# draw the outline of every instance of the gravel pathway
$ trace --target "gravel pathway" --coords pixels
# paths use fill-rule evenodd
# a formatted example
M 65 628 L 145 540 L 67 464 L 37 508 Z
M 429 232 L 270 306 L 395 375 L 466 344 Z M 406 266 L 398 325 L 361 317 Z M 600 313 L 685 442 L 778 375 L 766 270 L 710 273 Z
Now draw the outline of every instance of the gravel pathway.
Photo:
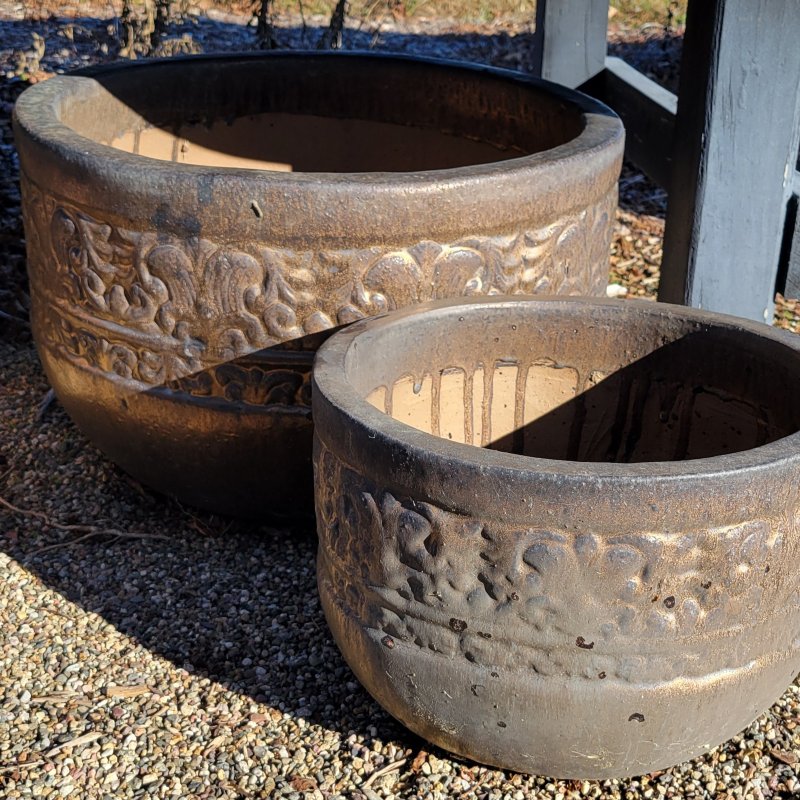
M 0 340 L 0 772 L 0 796 L 54 798 L 393 798 L 555 798 L 787 798 L 800 796 L 800 688 L 793 684 L 776 705 L 742 734 L 703 757 L 663 772 L 624 781 L 555 781 L 492 770 L 456 759 L 426 744 L 390 719 L 357 684 L 330 638 L 319 607 L 314 578 L 315 541 L 311 525 L 282 530 L 227 520 L 180 506 L 140 486 L 111 465 L 76 430 L 56 401 L 52 402 L 24 321 L 27 309 L 13 147 L 8 132 L 9 103 L 25 83 L 15 71 L 34 30 L 44 31 L 53 60 L 40 59 L 36 70 L 62 68 L 57 62 L 101 58 L 107 22 L 59 52 L 50 46 L 65 28 L 58 20 L 25 27 L 11 4 L 0 2 L 0 12 L 17 15 L 12 32 L 0 21 L 0 71 L 11 72 L 0 85 L 0 143 L 3 167 L 0 180 Z M 612 262 L 612 294 L 652 296 L 657 286 L 663 228 L 663 195 L 635 171 L 625 170 Z M 778 321 L 800 331 L 798 302 L 781 302 Z M 499 51 L 488 47 L 459 53 L 479 58 Z

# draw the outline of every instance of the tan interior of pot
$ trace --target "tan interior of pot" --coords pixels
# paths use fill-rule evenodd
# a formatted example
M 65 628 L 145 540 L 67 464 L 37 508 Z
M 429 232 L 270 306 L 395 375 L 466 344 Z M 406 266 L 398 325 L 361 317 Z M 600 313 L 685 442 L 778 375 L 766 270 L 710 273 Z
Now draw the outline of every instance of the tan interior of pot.
M 336 119 L 312 115 L 265 113 L 236 119 L 232 122 L 216 121 L 209 127 L 198 125 L 184 125 L 175 133 L 155 127 L 127 132 L 112 141 L 111 145 L 124 151 L 171 162 L 215 167 L 235 167 L 279 171 L 326 172 L 413 171 L 450 168 L 499 161 L 522 153 L 502 150 L 488 144 L 420 128 L 358 119 Z
M 586 125 L 581 109 L 537 87 L 481 73 L 411 62 L 345 57 L 321 60 L 307 55 L 282 58 L 188 60 L 148 65 L 141 69 L 110 71 L 88 81 L 60 111 L 62 121 L 83 135 L 126 152 L 177 163 L 217 167 L 238 167 L 297 172 L 404 172 L 452 168 L 489 163 L 547 150 L 575 139 Z
M 800 406 L 794 399 L 800 389 L 800 358 L 785 347 L 784 362 L 780 362 L 780 345 L 726 330 L 681 328 L 668 321 L 648 327 L 643 321 L 616 329 L 613 323 L 576 326 L 563 319 L 560 331 L 553 325 L 498 320 L 496 325 L 481 324 L 472 332 L 467 322 L 446 326 L 426 341 L 418 332 L 394 343 L 388 333 L 379 345 L 386 367 L 375 366 L 380 382 L 358 379 L 368 401 L 376 408 L 417 429 L 454 441 L 530 456 L 585 462 L 635 462 L 681 460 L 716 456 L 760 446 L 800 430 Z M 370 362 L 363 347 L 358 361 Z

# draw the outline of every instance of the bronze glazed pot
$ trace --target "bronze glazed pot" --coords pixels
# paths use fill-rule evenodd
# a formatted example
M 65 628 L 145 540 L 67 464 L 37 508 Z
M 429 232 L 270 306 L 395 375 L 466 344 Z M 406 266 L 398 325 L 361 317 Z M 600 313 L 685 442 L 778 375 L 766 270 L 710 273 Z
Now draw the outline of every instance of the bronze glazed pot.
M 651 772 L 695 756 L 737 733 L 773 702 L 800 668 L 800 336 L 714 313 L 644 301 L 494 298 L 436 303 L 357 323 L 332 337 L 318 352 L 313 376 L 319 591 L 333 635 L 357 677 L 385 708 L 416 733 L 451 751 L 503 768 L 562 777 L 599 779 Z
M 50 381 L 74 421 L 106 454 L 138 479 L 191 504 L 238 514 L 311 510 L 311 432 L 309 378 L 314 351 L 326 331 L 354 320 L 434 298 L 493 293 L 603 294 L 623 141 L 621 122 L 606 108 L 586 96 L 509 72 L 371 55 L 286 54 L 187 58 L 106 67 L 54 78 L 25 92 L 16 105 L 15 128 L 20 159 L 35 337 Z

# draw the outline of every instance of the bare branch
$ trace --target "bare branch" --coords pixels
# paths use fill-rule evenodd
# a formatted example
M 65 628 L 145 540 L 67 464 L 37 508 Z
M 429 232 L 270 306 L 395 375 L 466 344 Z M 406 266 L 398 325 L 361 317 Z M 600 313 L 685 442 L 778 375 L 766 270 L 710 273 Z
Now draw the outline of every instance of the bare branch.
M 47 546 L 34 551 L 33 556 L 62 546 L 71 546 L 98 536 L 110 536 L 116 539 L 140 539 L 169 540 L 169 537 L 163 535 L 131 532 L 87 524 L 66 524 L 55 521 L 44 513 L 39 511 L 19 508 L 0 496 L 0 505 L 12 513 L 25 517 L 39 519 L 48 527 L 67 532 L 84 534 L 75 539 Z
M 328 28 L 324 32 L 318 44 L 317 48 L 321 50 L 330 49 L 340 49 L 342 45 L 342 34 L 344 27 L 347 8 L 347 0 L 337 0 L 337 3 L 332 13 Z

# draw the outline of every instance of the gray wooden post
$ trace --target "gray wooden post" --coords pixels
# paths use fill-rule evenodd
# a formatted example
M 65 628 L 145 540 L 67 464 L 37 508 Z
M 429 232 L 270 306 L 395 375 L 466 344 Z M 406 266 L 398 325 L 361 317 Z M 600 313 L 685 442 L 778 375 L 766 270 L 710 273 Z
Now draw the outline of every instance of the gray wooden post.
M 793 190 L 793 196 L 789 203 L 789 211 L 787 217 L 787 227 L 785 233 L 784 252 L 786 275 L 783 290 L 785 297 L 795 299 L 800 298 L 800 215 L 799 211 L 800 201 L 800 172 L 795 172 Z
M 535 73 L 541 77 L 574 88 L 603 70 L 605 58 L 609 0 L 538 0 L 536 4 L 536 24 L 534 38 L 535 60 Z
M 797 155 L 800 130 L 800 3 L 795 0 L 689 0 L 673 157 L 659 299 L 771 321 L 783 229 Z

